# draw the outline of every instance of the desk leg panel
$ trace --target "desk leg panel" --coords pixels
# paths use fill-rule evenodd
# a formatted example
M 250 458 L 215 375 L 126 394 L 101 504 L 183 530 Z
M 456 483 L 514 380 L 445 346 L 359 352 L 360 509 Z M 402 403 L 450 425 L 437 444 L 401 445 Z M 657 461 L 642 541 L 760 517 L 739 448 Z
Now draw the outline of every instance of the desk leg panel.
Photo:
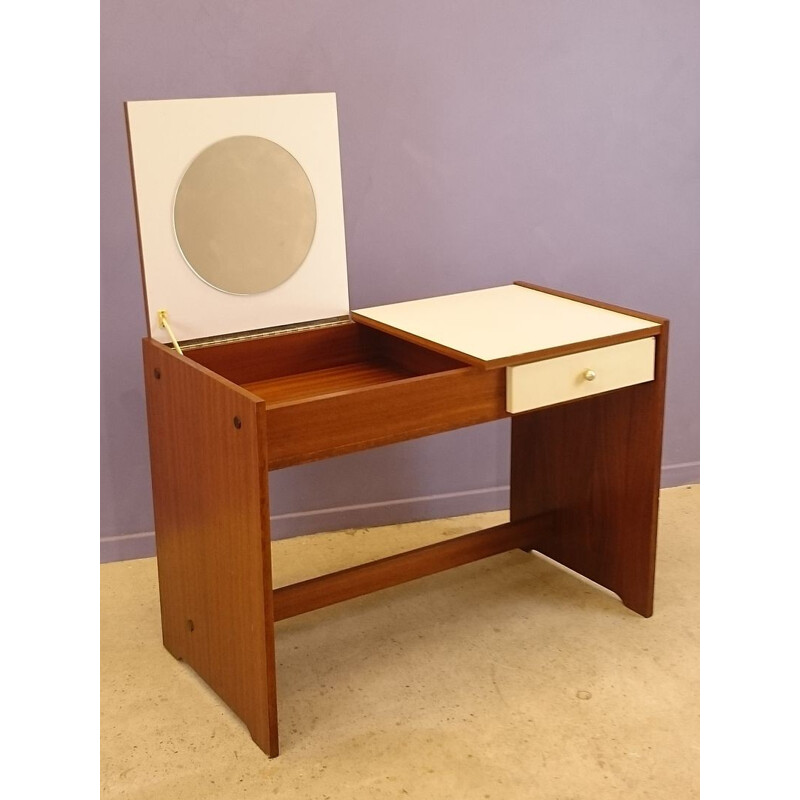
M 274 637 L 266 458 L 266 415 L 263 403 L 195 363 L 154 342 L 145 339 L 144 356 L 163 642 L 172 655 L 187 662 L 245 723 L 256 743 L 270 756 L 278 755 Z
M 625 605 L 645 617 L 652 616 L 666 360 L 666 325 L 657 342 L 656 380 L 594 397 L 515 416 L 512 420 L 511 488 L 511 521 L 549 512 L 553 514 L 553 529 L 538 542 L 536 550 L 618 594 Z

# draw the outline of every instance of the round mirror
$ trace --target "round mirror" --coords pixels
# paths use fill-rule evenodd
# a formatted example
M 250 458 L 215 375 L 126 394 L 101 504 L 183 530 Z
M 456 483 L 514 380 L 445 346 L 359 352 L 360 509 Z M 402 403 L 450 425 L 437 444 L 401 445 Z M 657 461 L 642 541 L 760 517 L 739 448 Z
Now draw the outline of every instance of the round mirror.
M 194 272 L 206 283 L 224 292 L 247 295 L 264 292 L 281 284 L 294 274 L 304 262 L 313 241 L 316 225 L 316 204 L 312 186 L 303 168 L 291 154 L 274 142 L 258 136 L 236 136 L 218 141 L 201 152 L 191 163 L 182 177 L 175 198 L 173 214 L 175 235 L 183 257 Z

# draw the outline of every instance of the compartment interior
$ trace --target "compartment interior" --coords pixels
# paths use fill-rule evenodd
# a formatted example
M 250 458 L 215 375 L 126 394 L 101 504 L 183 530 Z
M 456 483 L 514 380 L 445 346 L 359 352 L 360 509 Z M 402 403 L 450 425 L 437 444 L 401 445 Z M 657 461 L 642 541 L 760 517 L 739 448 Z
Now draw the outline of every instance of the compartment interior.
M 287 332 L 255 339 L 207 346 L 185 351 L 188 357 L 264 399 L 269 408 L 298 403 L 315 398 L 470 366 L 465 363 L 358 323 L 348 322 L 340 325 L 303 331 Z

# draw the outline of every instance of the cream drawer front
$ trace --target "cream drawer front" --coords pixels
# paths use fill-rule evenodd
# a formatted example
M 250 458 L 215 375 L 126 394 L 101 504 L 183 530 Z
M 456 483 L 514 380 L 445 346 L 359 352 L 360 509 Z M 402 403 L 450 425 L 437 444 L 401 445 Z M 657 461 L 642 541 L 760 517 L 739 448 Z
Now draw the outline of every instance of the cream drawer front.
M 518 366 L 507 367 L 507 412 L 518 413 L 653 380 L 654 374 L 655 340 L 653 337 Z

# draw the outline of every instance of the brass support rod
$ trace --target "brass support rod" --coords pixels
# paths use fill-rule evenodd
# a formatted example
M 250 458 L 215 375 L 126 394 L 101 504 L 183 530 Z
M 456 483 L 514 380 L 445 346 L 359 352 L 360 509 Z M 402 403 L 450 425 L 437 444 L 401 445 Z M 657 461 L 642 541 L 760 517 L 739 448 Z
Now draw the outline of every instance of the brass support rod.
M 166 329 L 169 335 L 175 350 L 181 355 L 183 355 L 183 351 L 178 343 L 174 334 L 167 320 L 167 314 L 166 310 L 159 310 L 158 313 L 159 326 Z

